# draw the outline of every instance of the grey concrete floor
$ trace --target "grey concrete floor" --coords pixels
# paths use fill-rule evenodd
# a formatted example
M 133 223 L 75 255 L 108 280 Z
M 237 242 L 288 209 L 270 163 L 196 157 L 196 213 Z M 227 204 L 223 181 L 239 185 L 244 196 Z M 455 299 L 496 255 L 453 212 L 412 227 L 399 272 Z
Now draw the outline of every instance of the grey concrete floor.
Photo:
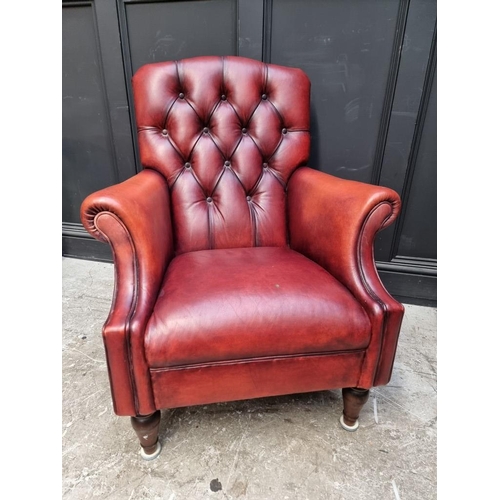
M 342 410 L 341 392 L 337 390 L 177 409 L 163 412 L 159 438 L 164 448 L 158 459 L 146 463 L 138 454 L 139 447 L 128 418 L 113 414 L 100 329 L 108 314 L 113 290 L 113 266 L 109 264 L 63 258 L 63 339 L 62 492 L 65 499 L 105 498 L 110 499 L 257 499 L 344 500 L 381 499 L 421 500 L 437 498 L 436 444 L 436 309 L 407 305 L 392 378 L 389 385 L 374 389 L 361 414 L 359 431 L 352 433 L 344 431 L 337 422 Z M 212 492 L 213 479 L 220 483 L 221 489 Z

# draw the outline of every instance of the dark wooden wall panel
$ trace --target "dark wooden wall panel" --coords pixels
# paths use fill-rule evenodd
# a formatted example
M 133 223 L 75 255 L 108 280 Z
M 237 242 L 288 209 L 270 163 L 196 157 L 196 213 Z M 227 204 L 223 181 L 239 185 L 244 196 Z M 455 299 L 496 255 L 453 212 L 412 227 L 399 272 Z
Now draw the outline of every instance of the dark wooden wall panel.
M 390 125 L 384 155 L 382 170 L 379 182 L 401 192 L 404 185 L 412 141 L 417 121 L 417 116 L 421 102 L 436 20 L 436 2 L 432 0 L 413 0 L 409 6 L 403 42 L 401 49 L 401 59 L 398 73 L 397 86 L 392 104 L 390 119 Z
M 62 54 L 62 214 L 63 255 L 104 260 L 112 259 L 108 245 L 96 241 L 84 230 L 79 217 L 79 208 L 84 198 L 92 192 L 128 178 L 136 172 L 127 94 L 124 76 L 116 6 L 112 0 L 94 0 L 85 2 L 62 2 L 62 35 L 63 39 Z
M 263 34 L 264 4 L 264 0 L 237 0 L 238 44 L 238 55 L 258 60 L 262 60 L 263 50 Z
M 71 5 L 64 8 L 62 13 L 63 39 L 62 63 L 63 67 L 62 82 L 63 93 L 62 98 L 62 149 L 63 221 L 67 223 L 80 223 L 79 210 L 80 204 L 87 195 L 96 190 L 116 182 L 118 177 L 109 122 L 105 91 L 103 81 L 93 5 L 89 2 L 88 4 Z
M 273 4 L 272 21 L 271 62 L 281 64 L 301 67 L 309 76 L 312 83 L 311 109 L 312 127 L 312 146 L 311 166 L 340 177 L 370 182 L 374 165 L 379 130 L 384 108 L 384 99 L 389 78 L 399 5 L 398 0 L 382 0 L 374 2 L 369 0 L 339 0 L 335 1 L 315 0 L 304 2 L 300 0 L 275 0 Z
M 237 31 L 236 4 L 233 0 L 205 0 L 207 1 L 177 2 L 125 2 L 126 25 L 131 62 L 132 72 L 147 63 L 170 60 L 203 55 L 236 55 L 238 46 Z
M 436 161 L 437 155 L 437 104 L 436 73 L 434 73 L 425 119 L 413 170 L 412 184 L 405 201 L 405 208 L 400 222 L 401 230 L 398 240 L 397 257 L 420 259 L 437 259 L 437 169 Z
M 386 141 L 384 149 L 383 160 L 379 178 L 376 183 L 389 187 L 402 194 L 409 174 L 408 168 L 416 131 L 418 115 L 426 82 L 426 76 L 430 58 L 434 31 L 436 22 L 436 0 L 412 0 L 409 5 L 408 15 L 406 21 L 396 87 L 390 115 L 390 122 Z M 397 245 L 395 232 L 397 225 L 393 225 L 381 233 L 376 242 L 376 259 L 382 261 L 390 261 L 395 257 Z
M 402 212 L 396 223 L 377 241 L 382 243 L 379 254 L 386 254 L 386 258 L 378 259 L 377 265 L 385 284 L 393 294 L 397 288 L 404 289 L 406 295 L 425 304 L 425 299 L 429 305 L 435 305 L 437 298 L 437 168 L 436 143 L 437 139 L 436 120 L 437 107 L 436 80 L 436 28 L 434 27 L 425 74 L 422 85 L 422 93 L 416 118 L 411 144 L 408 150 L 408 157 L 404 164 L 404 182 L 401 190 Z

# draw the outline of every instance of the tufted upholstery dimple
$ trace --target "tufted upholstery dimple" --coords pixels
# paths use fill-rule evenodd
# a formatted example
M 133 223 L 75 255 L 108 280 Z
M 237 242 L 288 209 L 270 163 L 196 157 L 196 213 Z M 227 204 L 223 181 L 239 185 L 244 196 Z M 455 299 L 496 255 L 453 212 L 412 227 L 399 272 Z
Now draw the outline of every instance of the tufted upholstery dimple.
M 170 192 L 176 254 L 203 249 L 286 245 L 286 185 L 293 171 L 307 163 L 310 143 L 309 124 L 309 78 L 299 69 L 281 67 L 239 57 L 207 57 L 151 64 L 141 67 L 133 78 L 134 98 L 141 161 L 144 169 L 155 169 L 166 178 Z

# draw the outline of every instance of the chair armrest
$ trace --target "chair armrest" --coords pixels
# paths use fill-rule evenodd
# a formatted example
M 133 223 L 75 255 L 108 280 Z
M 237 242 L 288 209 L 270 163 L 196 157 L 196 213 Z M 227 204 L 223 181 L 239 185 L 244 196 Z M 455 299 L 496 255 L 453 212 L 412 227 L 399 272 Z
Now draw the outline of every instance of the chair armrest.
M 108 362 L 110 381 L 115 411 L 119 415 L 147 414 L 155 411 L 151 390 L 136 394 L 133 387 L 147 387 L 151 384 L 138 381 L 149 377 L 143 346 L 144 330 L 154 305 L 167 267 L 173 256 L 173 246 L 168 185 L 162 175 L 152 170 L 144 170 L 130 179 L 92 194 L 86 198 L 82 204 L 80 213 L 82 222 L 87 231 L 96 239 L 109 243 L 112 248 L 115 266 L 115 286 L 110 313 L 103 329 L 103 336 Z
M 388 188 L 342 179 L 305 167 L 297 170 L 292 176 L 288 185 L 288 214 L 290 238 L 290 247 L 321 265 L 346 286 L 362 305 L 370 318 L 372 325 L 372 336 L 359 386 L 364 388 L 387 383 L 391 375 L 397 341 L 404 310 L 403 306 L 388 293 L 381 282 L 375 266 L 373 245 L 376 233 L 391 224 L 399 214 L 401 203 L 397 193 Z

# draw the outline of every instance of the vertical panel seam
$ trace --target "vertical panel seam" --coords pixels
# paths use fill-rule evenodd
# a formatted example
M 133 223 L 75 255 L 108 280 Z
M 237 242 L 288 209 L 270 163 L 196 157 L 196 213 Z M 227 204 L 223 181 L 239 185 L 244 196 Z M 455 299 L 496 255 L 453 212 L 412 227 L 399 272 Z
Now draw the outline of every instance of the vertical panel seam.
M 134 73 L 133 69 L 129 35 L 127 11 L 124 0 L 117 0 L 117 11 L 119 26 L 119 32 L 124 71 L 126 79 L 126 92 L 128 101 L 129 115 L 132 137 L 132 144 L 134 155 L 136 174 L 141 171 L 142 164 L 140 158 L 140 154 L 138 140 L 137 124 L 132 86 L 130 84 L 133 78 Z
M 428 62 L 425 74 L 421 100 L 417 114 L 414 132 L 410 147 L 408 159 L 408 166 L 405 175 L 401 196 L 402 209 L 397 221 L 391 246 L 389 256 L 390 262 L 395 257 L 401 236 L 404 220 L 407 210 L 406 200 L 408 198 L 414 175 L 416 162 L 426 117 L 436 70 L 437 62 L 436 48 L 437 40 L 437 23 L 435 23 L 433 37 L 430 49 Z
M 271 52 L 272 30 L 272 22 L 273 0 L 264 0 L 263 19 L 263 32 L 262 55 L 262 61 L 265 63 L 271 63 Z
M 401 56 L 409 9 L 410 0 L 401 0 L 398 10 L 393 44 L 385 93 L 384 98 L 375 151 L 372 169 L 371 184 L 379 185 L 389 129 L 390 120 L 399 72 Z

